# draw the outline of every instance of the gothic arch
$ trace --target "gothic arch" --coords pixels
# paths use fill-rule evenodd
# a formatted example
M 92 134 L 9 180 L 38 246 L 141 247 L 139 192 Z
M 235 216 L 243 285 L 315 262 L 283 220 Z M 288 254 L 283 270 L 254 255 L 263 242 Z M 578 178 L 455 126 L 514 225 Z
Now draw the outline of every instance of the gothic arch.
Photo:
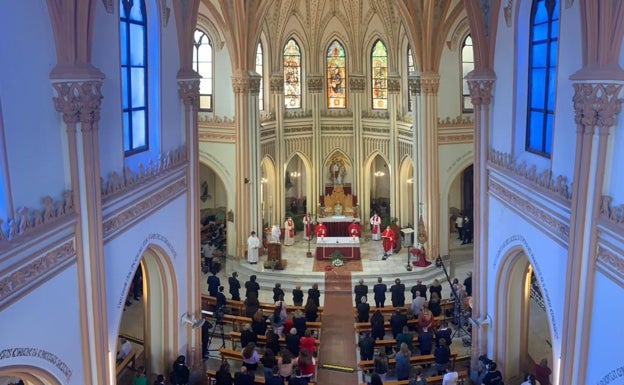
M 261 203 L 262 225 L 266 224 L 269 225 L 275 223 L 276 218 L 277 198 L 276 190 L 278 179 L 277 175 L 278 175 L 275 163 L 271 156 L 265 155 L 260 162 L 261 188 Z
M 23 380 L 26 385 L 61 385 L 62 383 L 54 375 L 43 369 L 35 366 L 25 365 L 10 365 L 0 368 L 0 377 L 6 376 L 9 377 L 17 377 Z
M 401 227 L 407 226 L 409 223 L 414 229 L 417 213 L 417 202 L 414 202 L 414 169 L 412 159 L 406 156 L 399 162 L 398 182 L 399 186 L 399 210 L 397 213 Z
M 125 284 L 124 298 L 126 298 L 130 289 L 134 275 L 137 269 L 142 269 L 143 275 L 143 296 L 141 300 L 144 307 L 144 354 L 146 365 L 155 373 L 166 373 L 171 363 L 177 356 L 179 349 L 178 335 L 180 331 L 178 304 L 178 286 L 171 258 L 162 247 L 149 241 L 144 247 L 138 261 L 136 261 L 137 268 L 128 278 Z M 119 314 L 108 351 L 115 352 L 123 313 Z M 114 358 L 110 364 L 114 373 L 116 363 Z
M 373 162 L 378 155 L 386 164 L 390 164 L 387 158 L 379 151 L 375 149 L 364 161 L 361 170 L 363 186 L 371 186 L 373 182 L 371 176 L 371 169 Z M 361 199 L 358 197 L 359 206 L 363 217 L 369 216 L 373 215 L 370 212 L 370 205 L 371 201 L 370 188 L 364 188 L 362 192 L 362 197 Z M 389 176 L 390 180 L 393 180 L 394 177 L 391 172 Z
M 209 18 L 199 13 L 197 21 L 197 28 L 205 32 L 209 38 L 215 51 L 219 51 L 223 48 L 225 40 L 220 31 L 212 22 Z

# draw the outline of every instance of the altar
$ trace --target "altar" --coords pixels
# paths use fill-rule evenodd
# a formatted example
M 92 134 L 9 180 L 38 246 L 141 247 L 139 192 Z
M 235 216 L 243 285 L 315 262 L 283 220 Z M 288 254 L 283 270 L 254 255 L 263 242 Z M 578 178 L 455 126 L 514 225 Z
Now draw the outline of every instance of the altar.
M 317 238 L 316 251 L 316 260 L 331 259 L 332 252 L 339 251 L 345 259 L 351 259 L 360 260 L 360 242 L 358 237 L 326 237 L 324 238 Z
M 354 221 L 360 223 L 360 218 L 349 216 L 342 216 L 321 217 L 317 219 L 319 223 L 323 223 L 326 227 L 328 236 L 333 237 L 349 237 L 348 226 Z

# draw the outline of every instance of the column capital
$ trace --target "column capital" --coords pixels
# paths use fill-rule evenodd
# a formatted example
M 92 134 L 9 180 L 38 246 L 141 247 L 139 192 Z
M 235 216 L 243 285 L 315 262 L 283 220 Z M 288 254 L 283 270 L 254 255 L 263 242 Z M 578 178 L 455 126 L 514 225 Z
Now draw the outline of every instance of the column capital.
M 274 74 L 276 75 L 271 75 L 269 80 L 270 90 L 273 93 L 283 93 L 284 91 L 284 76 L 280 74 Z
M 92 127 L 90 123 L 98 122 L 100 118 L 100 109 L 102 96 L 101 91 L 102 80 L 87 80 L 85 81 L 64 81 L 52 83 L 54 89 L 56 94 L 53 98 L 55 109 L 62 114 L 63 121 L 67 124 L 86 123 L 81 130 L 88 130 Z
M 620 95 L 623 84 L 611 83 L 573 83 L 574 91 L 573 101 L 575 113 L 575 121 L 577 125 L 585 127 L 587 133 L 589 129 L 593 134 L 593 127 L 598 126 L 603 131 L 615 125 L 616 116 L 620 113 L 623 99 L 618 97 Z
M 192 106 L 196 109 L 200 108 L 199 107 L 199 93 L 200 81 L 197 77 L 192 79 L 178 79 L 178 93 L 180 98 L 185 106 Z
M 234 93 L 248 93 L 259 94 L 261 76 L 255 76 L 255 72 L 252 74 L 239 71 L 239 73 L 232 75 L 232 82 Z
M 410 91 L 411 95 L 415 96 L 416 95 L 420 95 L 421 93 L 421 79 L 420 75 L 412 74 L 410 74 L 408 78 L 408 84 Z
M 421 89 L 422 93 L 427 94 L 432 94 L 437 95 L 439 90 L 439 86 L 440 78 L 439 74 L 431 72 L 432 73 L 428 73 L 424 72 L 426 73 L 421 73 Z
M 312 93 L 318 93 L 322 92 L 323 88 L 324 78 L 322 75 L 310 75 L 309 77 L 308 75 L 307 85 L 308 91 Z
M 365 92 L 364 91 L 366 87 L 366 77 L 363 75 L 353 75 L 349 76 L 349 86 L 351 90 L 355 93 Z
M 389 94 L 397 94 L 400 92 L 401 86 L 400 88 L 401 79 L 399 75 L 395 73 L 396 74 L 389 74 L 387 78 L 387 89 Z
M 483 105 L 490 105 L 492 100 L 492 90 L 495 80 L 491 78 L 472 78 L 468 77 L 467 80 L 471 98 L 471 101 L 474 106 Z

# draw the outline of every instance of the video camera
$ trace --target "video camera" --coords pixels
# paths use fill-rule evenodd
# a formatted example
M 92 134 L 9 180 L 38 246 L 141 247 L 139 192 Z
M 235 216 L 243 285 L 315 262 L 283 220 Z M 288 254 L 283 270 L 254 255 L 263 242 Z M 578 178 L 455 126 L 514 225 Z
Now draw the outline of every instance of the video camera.
M 489 358 L 488 358 L 486 354 L 485 354 L 478 356 L 478 361 L 482 362 L 484 366 L 488 371 L 492 371 L 496 370 L 497 366 L 497 365 L 494 361 Z

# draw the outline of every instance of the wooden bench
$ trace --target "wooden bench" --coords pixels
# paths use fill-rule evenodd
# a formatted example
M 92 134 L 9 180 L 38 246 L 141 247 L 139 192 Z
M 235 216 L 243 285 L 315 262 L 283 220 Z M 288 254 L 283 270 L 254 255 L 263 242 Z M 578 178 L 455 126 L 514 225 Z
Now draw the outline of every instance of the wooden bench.
M 433 353 L 428 355 L 414 355 L 410 357 L 410 366 L 420 365 L 433 364 L 435 360 Z M 374 360 L 362 360 L 359 364 L 360 370 L 374 370 Z M 454 367 L 456 358 L 457 358 L 457 353 L 451 353 L 450 361 L 451 363 L 451 367 Z M 389 367 L 393 367 L 396 365 L 396 361 L 393 357 L 388 360 Z
M 265 384 L 265 380 L 264 376 L 260 376 L 256 375 L 254 378 L 254 384 L 256 385 L 260 385 Z M 216 370 L 208 369 L 205 373 L 206 377 L 210 379 L 211 378 L 216 378 Z M 315 385 L 315 382 L 312 381 L 307 384 L 311 385 Z M 234 378 L 234 373 L 232 373 L 232 378 Z
M 244 302 L 227 299 L 226 302 L 226 307 L 230 313 L 233 315 L 244 316 Z M 216 298 L 202 293 L 201 299 L 202 303 L 202 310 L 213 311 L 216 304 Z M 260 302 L 260 308 L 264 311 L 270 314 L 274 311 L 275 305 L 271 303 Z M 299 310 L 304 311 L 304 306 L 299 306 L 287 305 L 287 307 L 289 314 L 299 309 Z M 317 310 L 320 319 L 322 317 L 323 307 L 319 307 Z
M 427 384 L 436 385 L 442 385 L 443 375 L 437 376 L 431 376 L 425 378 Z M 409 385 L 409 380 L 403 380 L 399 381 L 397 380 L 389 381 L 387 380 L 382 383 L 385 385 Z M 458 385 L 464 384 L 466 379 L 468 379 L 468 371 L 461 371 L 457 373 L 459 374 L 459 378 Z M 366 383 L 362 383 L 359 385 L 367 385 Z
M 116 374 L 118 377 L 120 373 L 127 367 L 134 369 L 135 367 L 136 355 L 136 351 L 135 349 L 131 349 L 129 353 L 121 362 L 116 365 Z
M 236 349 L 239 344 L 240 344 L 241 336 L 241 332 L 233 331 L 231 333 L 230 331 L 230 336 L 232 344 L 232 349 Z M 262 335 L 258 335 L 258 341 L 257 345 L 264 346 L 266 343 L 266 336 Z M 280 336 L 279 341 L 281 347 L 285 347 L 285 338 Z M 320 342 L 317 338 L 315 341 L 315 345 L 318 351 L 318 347 L 320 344 Z

